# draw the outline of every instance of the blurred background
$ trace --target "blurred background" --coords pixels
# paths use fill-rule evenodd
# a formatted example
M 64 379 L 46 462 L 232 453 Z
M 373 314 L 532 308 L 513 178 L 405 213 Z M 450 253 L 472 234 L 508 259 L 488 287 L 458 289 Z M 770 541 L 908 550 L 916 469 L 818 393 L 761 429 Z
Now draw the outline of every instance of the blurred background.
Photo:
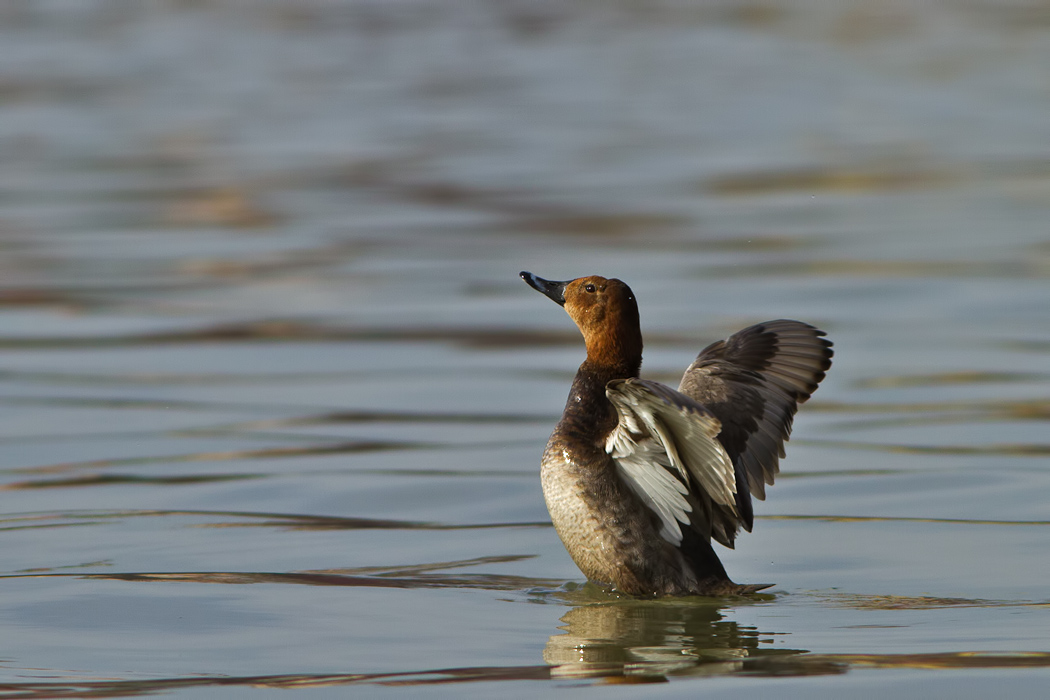
M 755 0 L 5 0 L 0 7 L 0 532 L 6 557 L 0 583 L 2 697 L 225 695 L 231 686 L 340 695 L 356 683 L 386 695 L 424 684 L 432 695 L 527 696 L 617 680 L 674 680 L 673 691 L 812 697 L 817 692 L 979 696 L 1046 687 L 1050 662 L 1050 474 L 1050 4 L 1044 0 L 879 1 Z M 779 482 L 757 506 L 755 532 L 720 554 L 735 581 L 777 583 L 772 595 L 732 601 L 623 601 L 586 585 L 550 527 L 538 482 L 538 461 L 584 349 L 566 314 L 518 280 L 519 269 L 561 280 L 591 274 L 621 277 L 638 295 L 647 350 L 642 375 L 673 384 L 701 347 L 753 322 L 787 316 L 819 325 L 836 344 L 835 363 L 815 398 L 801 410 Z M 603 697 L 644 691 L 603 685 Z

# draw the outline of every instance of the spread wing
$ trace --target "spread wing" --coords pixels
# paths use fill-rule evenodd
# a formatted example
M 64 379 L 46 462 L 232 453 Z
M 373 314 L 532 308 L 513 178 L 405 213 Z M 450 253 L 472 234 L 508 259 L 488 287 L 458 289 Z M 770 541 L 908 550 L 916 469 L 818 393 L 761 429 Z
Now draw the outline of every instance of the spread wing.
M 660 536 L 677 546 L 683 541 L 682 525 L 692 528 L 708 539 L 713 537 L 729 547 L 741 523 L 737 506 L 737 483 L 732 460 L 716 437 L 722 429 L 720 421 L 706 408 L 688 397 L 658 383 L 634 378 L 610 381 L 606 386 L 606 394 L 618 412 L 619 422 L 607 439 L 606 447 L 624 481 L 660 519 Z
M 702 405 L 719 420 L 722 428 L 718 438 L 733 462 L 737 487 L 736 497 L 742 525 L 750 532 L 753 521 L 750 493 L 762 500 L 765 496 L 765 485 L 772 485 L 779 470 L 779 458 L 785 456 L 784 443 L 789 437 L 796 408 L 811 396 L 831 365 L 832 343 L 824 338 L 825 333 L 805 323 L 791 320 L 775 320 L 751 326 L 705 348 L 684 374 L 679 391 Z

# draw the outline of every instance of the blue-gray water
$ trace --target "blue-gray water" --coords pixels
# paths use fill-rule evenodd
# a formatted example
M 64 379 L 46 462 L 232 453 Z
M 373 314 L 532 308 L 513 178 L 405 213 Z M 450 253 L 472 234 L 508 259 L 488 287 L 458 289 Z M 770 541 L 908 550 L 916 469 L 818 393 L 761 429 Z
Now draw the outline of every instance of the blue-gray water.
M 1039 0 L 965 3 L 398 1 L 5 1 L 0 11 L 0 537 L 0 698 L 165 694 L 179 697 L 401 695 L 528 697 L 557 691 L 611 697 L 752 696 L 1037 696 L 1050 679 L 1050 189 L 1050 6 Z M 746 600 L 618 601 L 584 584 L 550 526 L 539 489 L 538 460 L 583 350 L 572 321 L 516 278 L 522 268 L 556 279 L 596 273 L 625 279 L 639 296 L 647 352 L 642 375 L 672 383 L 703 345 L 757 320 L 799 317 L 829 331 L 836 364 L 799 416 L 781 475 L 736 550 L 718 552 L 736 581 L 777 583 L 770 594 Z

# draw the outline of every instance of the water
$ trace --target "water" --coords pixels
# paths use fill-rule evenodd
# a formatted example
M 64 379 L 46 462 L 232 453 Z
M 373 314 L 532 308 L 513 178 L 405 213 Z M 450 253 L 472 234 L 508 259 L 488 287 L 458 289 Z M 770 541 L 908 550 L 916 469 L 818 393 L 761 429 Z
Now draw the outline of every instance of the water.
M 1041 3 L 912 4 L 539 2 L 7 2 L 0 12 L 0 460 L 4 564 L 0 586 L 0 697 L 280 695 L 341 696 L 357 685 L 372 695 L 529 696 L 557 691 L 611 696 L 893 694 L 901 697 L 1035 695 L 1050 677 L 1048 398 L 1050 387 L 1050 119 L 1048 14 Z M 516 278 L 522 268 L 556 279 L 594 273 L 624 278 L 639 296 L 647 350 L 642 375 L 673 383 L 701 346 L 755 321 L 792 316 L 827 329 L 837 349 L 830 376 L 800 414 L 782 473 L 736 550 L 718 552 L 735 581 L 776 583 L 770 594 L 735 600 L 621 601 L 585 584 L 549 525 L 538 482 L 538 460 L 583 350 L 566 315 Z

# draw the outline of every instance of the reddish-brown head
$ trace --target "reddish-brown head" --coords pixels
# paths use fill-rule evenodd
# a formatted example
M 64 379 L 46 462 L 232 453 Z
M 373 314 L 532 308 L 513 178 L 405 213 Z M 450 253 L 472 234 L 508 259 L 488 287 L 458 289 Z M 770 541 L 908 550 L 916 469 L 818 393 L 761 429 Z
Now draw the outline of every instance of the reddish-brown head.
M 637 303 L 631 289 L 619 279 L 609 279 L 599 276 L 590 276 L 562 282 L 549 281 L 527 272 L 521 272 L 521 277 L 531 286 L 564 307 L 583 334 L 586 343 L 588 362 L 594 365 L 616 369 L 625 377 L 636 376 L 641 363 L 642 341 Z

